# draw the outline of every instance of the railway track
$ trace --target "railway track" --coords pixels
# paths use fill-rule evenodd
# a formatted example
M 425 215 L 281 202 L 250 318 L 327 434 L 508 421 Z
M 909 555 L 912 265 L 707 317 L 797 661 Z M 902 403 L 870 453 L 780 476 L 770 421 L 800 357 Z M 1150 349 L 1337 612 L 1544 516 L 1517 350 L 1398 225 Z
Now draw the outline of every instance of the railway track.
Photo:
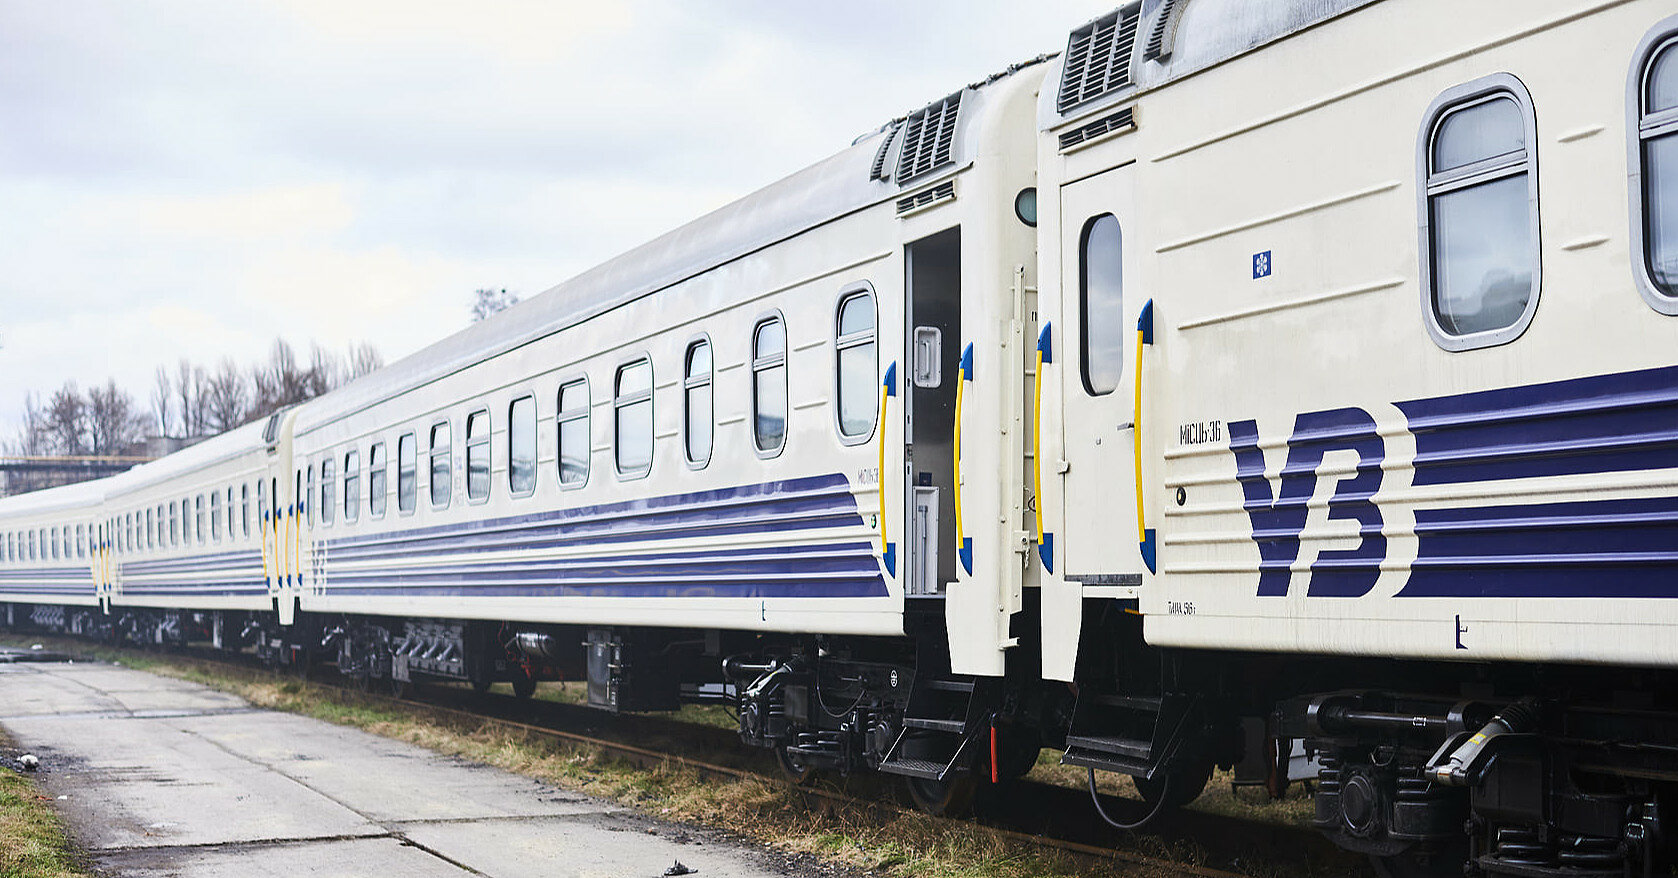
M 1235 878 L 1249 874 L 1366 875 L 1364 861 L 1336 849 L 1314 832 L 1194 811 L 1181 811 L 1163 818 L 1144 835 L 1113 831 L 1095 817 L 1086 791 L 1021 779 L 1008 786 L 1006 796 L 987 797 L 973 822 L 1013 844 L 1057 851 L 1075 859 L 1122 863 L 1201 878 Z M 334 689 L 351 702 L 432 721 L 461 731 L 492 729 L 512 736 L 585 747 L 641 767 L 676 766 L 715 780 L 782 779 L 772 755 L 742 748 L 730 730 L 652 715 L 613 715 L 580 706 L 437 685 L 412 686 L 402 697 L 366 691 L 339 682 L 311 678 L 309 683 Z M 857 776 L 793 788 L 808 808 L 820 811 L 844 811 L 884 819 L 913 813 L 938 825 L 954 827 L 968 821 L 922 815 L 900 802 L 890 778 Z M 216 676 L 236 671 L 264 680 L 298 680 L 254 662 L 189 648 L 165 653 L 170 661 Z M 1199 863 L 1123 848 L 1149 836 L 1168 848 L 1188 841 Z M 657 749 L 630 741 L 655 742 Z

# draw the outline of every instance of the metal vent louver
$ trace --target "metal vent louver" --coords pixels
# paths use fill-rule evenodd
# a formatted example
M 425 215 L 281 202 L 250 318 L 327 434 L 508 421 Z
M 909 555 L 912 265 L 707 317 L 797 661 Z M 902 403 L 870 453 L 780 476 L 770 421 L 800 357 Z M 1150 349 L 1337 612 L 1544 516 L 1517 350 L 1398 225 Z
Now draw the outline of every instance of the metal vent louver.
M 1149 60 L 1156 60 L 1169 57 L 1171 53 L 1171 48 L 1175 35 L 1175 21 L 1174 14 L 1177 10 L 1178 0 L 1164 0 L 1152 25 L 1144 49 L 1144 59 Z
M 1057 102 L 1057 111 L 1063 114 L 1073 107 L 1130 85 L 1130 65 L 1138 29 L 1139 7 L 1131 7 L 1114 12 L 1072 32 L 1069 38 Z
M 895 175 L 899 183 L 929 172 L 951 162 L 953 143 L 960 106 L 962 93 L 957 92 L 909 115 L 903 124 L 904 134 Z
M 887 176 L 886 164 L 888 155 L 901 125 L 893 125 L 883 137 L 872 163 L 870 174 L 870 180 L 885 180 Z
M 953 181 L 946 181 L 936 186 L 900 199 L 896 203 L 897 212 L 900 216 L 955 197 Z
M 1059 136 L 1059 150 L 1064 152 L 1107 134 L 1134 128 L 1134 110 L 1128 107 L 1120 111 L 1102 118 L 1094 122 Z

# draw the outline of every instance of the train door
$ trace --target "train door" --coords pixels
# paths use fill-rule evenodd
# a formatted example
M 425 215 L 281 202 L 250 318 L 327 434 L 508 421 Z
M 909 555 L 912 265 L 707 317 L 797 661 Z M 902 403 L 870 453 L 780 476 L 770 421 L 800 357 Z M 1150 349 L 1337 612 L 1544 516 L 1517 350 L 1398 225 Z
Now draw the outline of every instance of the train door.
M 1137 319 L 1148 297 L 1137 282 L 1132 167 L 1126 165 L 1062 187 L 1060 249 L 1064 368 L 1059 368 L 1063 458 L 1053 469 L 1060 471 L 1063 503 L 1061 551 L 1066 578 L 1091 586 L 1139 586 L 1145 564 L 1138 527 L 1137 434 L 1135 428 Z
M 954 431 L 961 317 L 960 234 L 959 226 L 911 243 L 906 247 L 907 328 L 909 347 L 905 405 L 907 532 L 905 593 L 910 598 L 942 597 L 947 584 L 955 580 L 955 540 Z

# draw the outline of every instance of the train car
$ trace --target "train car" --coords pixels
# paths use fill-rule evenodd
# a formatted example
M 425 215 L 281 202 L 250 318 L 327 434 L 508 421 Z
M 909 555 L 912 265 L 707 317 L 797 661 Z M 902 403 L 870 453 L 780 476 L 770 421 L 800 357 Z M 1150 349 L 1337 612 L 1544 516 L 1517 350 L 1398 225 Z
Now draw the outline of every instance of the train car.
M 291 504 L 286 430 L 289 411 L 229 431 L 109 479 L 103 499 L 111 563 L 104 598 L 121 637 L 142 642 L 175 644 L 198 640 L 231 647 L 255 639 L 257 630 L 279 626 L 279 598 L 288 578 L 301 567 L 300 533 L 284 510 Z
M 0 621 L 8 625 L 32 624 L 83 633 L 90 632 L 99 613 L 100 600 L 96 572 L 102 561 L 98 547 L 104 482 L 94 480 L 0 499 Z
M 901 721 L 917 677 L 1005 674 L 1027 582 L 1024 479 L 1035 234 L 1016 208 L 1034 184 L 1032 120 L 1042 64 L 1033 62 L 930 103 L 826 160 L 297 410 L 290 479 L 301 503 L 301 578 L 292 582 L 302 630 L 335 647 L 340 670 L 399 686 L 414 675 L 513 684 L 527 694 L 538 677 L 590 675 L 590 702 L 620 710 L 674 706 L 684 686 L 736 684 L 753 692 L 743 734 L 783 752 L 792 766 L 886 764 L 938 784 L 981 729 L 967 705 L 972 683 L 949 683 L 959 697 L 911 729 Z M 835 719 L 817 705 L 852 705 Z
M 1084 688 L 1067 736 L 1068 762 L 1133 774 L 1163 799 L 1184 798 L 1213 762 L 1233 763 L 1277 783 L 1277 755 L 1299 740 L 1321 758 L 1316 823 L 1338 842 L 1404 873 L 1546 876 L 1665 873 L 1673 852 L 1660 821 L 1678 782 L 1673 627 L 1678 621 L 1673 442 L 1678 287 L 1674 286 L 1678 20 L 1665 2 L 1503 4 L 1147 0 L 1077 29 L 1041 98 L 1039 153 L 1047 400 L 1042 499 L 1059 569 L 1044 586 L 1045 672 Z

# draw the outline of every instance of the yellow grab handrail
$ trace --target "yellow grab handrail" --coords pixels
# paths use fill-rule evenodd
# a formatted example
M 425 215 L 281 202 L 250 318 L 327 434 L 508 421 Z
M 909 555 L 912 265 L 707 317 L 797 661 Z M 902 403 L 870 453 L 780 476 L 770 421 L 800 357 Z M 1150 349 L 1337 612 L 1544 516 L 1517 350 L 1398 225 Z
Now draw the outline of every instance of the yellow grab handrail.
M 1040 332 L 1037 344 L 1036 369 L 1034 375 L 1033 450 L 1033 496 L 1036 508 L 1035 523 L 1035 535 L 1040 558 L 1046 571 L 1052 573 L 1054 564 L 1053 533 L 1045 531 L 1045 505 L 1042 486 L 1042 437 L 1043 433 L 1042 404 L 1045 380 L 1044 366 L 1052 363 L 1051 323 L 1046 322 Z
M 1134 381 L 1133 422 L 1133 462 L 1139 547 L 1143 560 L 1150 572 L 1156 572 L 1156 550 L 1153 531 L 1145 527 L 1142 460 L 1142 443 L 1143 347 L 1153 343 L 1152 301 L 1148 300 L 1142 308 L 1137 325 Z
M 973 347 L 970 343 L 964 347 L 960 363 L 960 374 L 957 386 L 953 434 L 953 459 L 954 479 L 953 494 L 958 556 L 963 568 L 970 576 L 973 572 L 972 540 L 965 535 L 962 505 L 962 441 L 962 429 L 965 385 L 973 380 Z
M 888 524 L 885 468 L 887 433 L 887 405 L 889 398 L 895 395 L 896 362 L 887 367 L 882 383 L 879 411 L 879 422 L 877 439 L 878 453 L 877 486 L 879 510 L 880 553 L 888 575 L 895 578 L 895 548 L 888 538 Z

